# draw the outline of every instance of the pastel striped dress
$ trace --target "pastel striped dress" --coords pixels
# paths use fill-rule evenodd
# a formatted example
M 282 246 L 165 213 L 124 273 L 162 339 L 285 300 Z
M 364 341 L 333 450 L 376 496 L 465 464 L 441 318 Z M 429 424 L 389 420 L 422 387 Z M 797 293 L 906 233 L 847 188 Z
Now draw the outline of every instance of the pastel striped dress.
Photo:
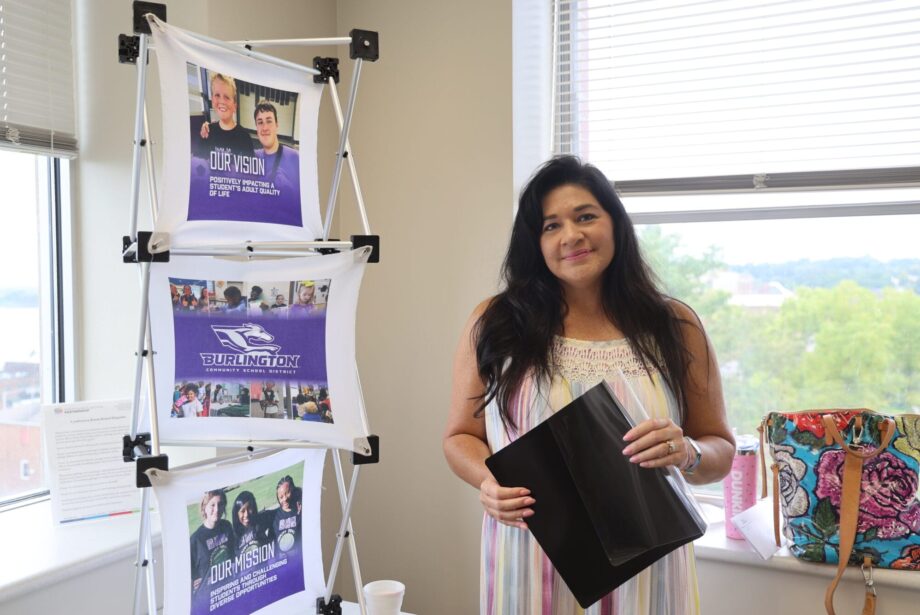
M 682 547 L 657 562 L 586 610 L 582 609 L 529 531 L 503 525 L 484 515 L 481 553 L 480 614 L 486 615 L 699 615 L 699 601 L 692 545 Z M 656 371 L 650 378 L 625 340 L 595 342 L 556 337 L 553 350 L 554 377 L 551 386 L 540 391 L 533 381 L 526 382 L 512 401 L 510 409 L 519 433 L 524 433 L 591 387 L 621 371 L 645 409 L 654 417 L 669 417 L 678 422 L 677 405 L 670 390 Z M 488 442 L 492 452 L 502 449 L 518 436 L 514 433 L 508 435 L 503 426 L 495 403 L 486 408 L 485 416 Z

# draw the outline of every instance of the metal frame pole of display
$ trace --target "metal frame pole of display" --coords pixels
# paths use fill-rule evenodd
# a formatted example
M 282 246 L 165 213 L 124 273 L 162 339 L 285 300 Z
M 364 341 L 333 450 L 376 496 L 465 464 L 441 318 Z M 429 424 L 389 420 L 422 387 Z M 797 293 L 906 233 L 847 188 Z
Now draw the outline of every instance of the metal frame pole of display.
M 346 37 L 225 42 L 190 33 L 201 40 L 244 55 L 313 74 L 315 82 L 328 84 L 340 135 L 322 239 L 314 241 L 248 242 L 232 245 L 179 248 L 164 252 L 150 252 L 151 232 L 138 231 L 142 158 L 146 168 L 146 180 L 152 221 L 155 227 L 158 203 L 152 145 L 145 101 L 148 53 L 154 49 L 149 40 L 150 30 L 145 16 L 150 13 L 166 21 L 166 5 L 147 2 L 134 2 L 134 35 L 119 35 L 119 62 L 137 65 L 137 78 L 129 227 L 122 243 L 123 262 L 138 264 L 141 289 L 130 434 L 124 437 L 122 453 L 125 461 L 136 463 L 137 486 L 142 489 L 139 536 L 136 555 L 136 571 L 132 613 L 142 614 L 145 592 L 148 613 L 156 613 L 156 575 L 153 557 L 149 471 L 168 471 L 168 459 L 160 450 L 162 444 L 215 447 L 244 447 L 247 452 L 238 455 L 220 456 L 178 468 L 182 469 L 263 455 L 284 448 L 331 448 L 323 444 L 303 441 L 241 440 L 161 442 L 157 416 L 153 342 L 149 314 L 150 269 L 154 262 L 168 262 L 170 253 L 193 256 L 241 256 L 245 258 L 311 256 L 370 246 L 374 249 L 368 262 L 379 262 L 379 238 L 370 234 L 370 228 L 349 139 L 349 134 L 363 60 L 374 61 L 379 57 L 377 32 L 355 29 Z M 361 613 L 366 614 L 358 556 L 350 517 L 361 466 L 379 461 L 379 440 L 375 435 L 356 443 L 352 455 L 353 471 L 347 489 L 339 449 L 332 450 L 342 515 L 324 596 L 317 598 L 316 614 L 337 615 L 341 613 L 341 598 L 332 592 L 344 545 L 348 542 L 356 593 Z M 350 57 L 355 63 L 347 106 L 343 113 L 336 89 L 338 77 L 338 58 L 316 58 L 312 69 L 254 51 L 256 46 L 320 46 L 350 45 Z M 364 234 L 352 236 L 350 241 L 329 240 L 343 167 L 347 161 Z M 147 378 L 147 405 L 150 421 L 150 433 L 140 433 L 142 383 Z M 365 433 L 369 433 L 365 406 L 359 380 L 360 416 Z
M 146 92 L 146 64 L 148 52 L 148 35 L 141 32 L 137 38 L 135 60 L 138 64 L 131 186 L 131 214 L 126 242 L 137 242 L 137 219 L 139 207 L 141 161 L 147 141 L 147 129 L 145 100 Z M 141 304 L 135 364 L 135 384 L 132 405 L 131 432 L 125 439 L 123 455 L 132 459 L 139 455 L 149 454 L 151 450 L 144 438 L 138 439 L 140 389 L 145 365 L 146 348 L 149 341 L 149 330 L 147 316 L 147 295 L 149 287 L 150 263 L 141 261 L 139 268 L 141 287 Z M 146 579 L 148 612 L 156 612 L 156 582 L 153 562 L 152 534 L 150 530 L 150 493 L 145 488 L 142 492 L 139 535 L 135 563 L 136 567 L 133 612 L 140 613 L 143 595 L 142 586 Z M 152 157 L 148 150 L 146 158 L 148 170 L 148 183 L 152 178 Z M 122 59 L 122 49 L 120 44 L 120 59 Z M 151 201 L 155 198 L 151 192 Z

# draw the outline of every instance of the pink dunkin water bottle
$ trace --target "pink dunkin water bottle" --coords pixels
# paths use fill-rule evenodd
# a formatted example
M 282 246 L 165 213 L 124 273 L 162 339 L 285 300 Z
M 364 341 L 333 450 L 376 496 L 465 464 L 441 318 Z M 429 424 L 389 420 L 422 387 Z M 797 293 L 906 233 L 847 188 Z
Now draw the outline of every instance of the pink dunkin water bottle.
M 736 452 L 729 475 L 723 479 L 723 486 L 726 536 L 733 539 L 744 539 L 743 535 L 735 528 L 731 521 L 732 517 L 753 506 L 756 501 L 757 475 L 757 454 L 759 443 L 756 437 L 751 435 L 736 436 Z

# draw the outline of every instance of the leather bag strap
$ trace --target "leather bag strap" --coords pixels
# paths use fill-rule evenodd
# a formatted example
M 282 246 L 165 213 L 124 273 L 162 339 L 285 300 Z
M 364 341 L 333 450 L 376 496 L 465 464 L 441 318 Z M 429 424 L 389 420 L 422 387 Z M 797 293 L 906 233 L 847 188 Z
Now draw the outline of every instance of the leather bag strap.
M 822 420 L 825 426 L 826 442 L 829 445 L 835 442 L 848 453 L 866 460 L 876 456 L 888 448 L 895 431 L 895 427 L 893 419 L 887 417 L 879 426 L 881 440 L 878 447 L 867 451 L 855 446 L 846 443 L 841 435 L 831 414 L 822 415 Z
M 858 520 L 862 473 L 864 461 L 878 455 L 888 447 L 894 432 L 893 420 L 888 418 L 879 426 L 882 437 L 880 445 L 873 450 L 866 452 L 845 443 L 831 414 L 826 414 L 822 418 L 828 440 L 834 441 L 843 448 L 846 454 L 844 464 L 840 508 L 838 566 L 836 576 L 827 588 L 825 596 L 825 606 L 827 615 L 836 615 L 833 605 L 834 594 L 848 564 L 855 541 Z M 867 579 L 863 615 L 875 615 L 876 605 L 876 597 L 874 588 Z M 871 558 L 865 557 L 864 567 L 867 563 L 871 571 Z
M 782 546 L 780 534 L 780 510 L 779 497 L 780 493 L 779 478 L 779 465 L 774 461 L 771 466 L 773 481 L 773 515 L 774 537 L 776 546 L 781 547 Z
M 773 519 L 774 539 L 777 547 L 782 547 L 780 532 L 780 515 L 778 465 L 775 461 L 770 466 L 772 471 L 773 493 Z M 766 450 L 765 445 L 765 432 L 769 425 L 770 417 L 765 417 L 757 428 L 759 432 L 760 440 L 760 451 L 761 483 L 762 487 L 761 498 L 765 498 L 767 495 Z
M 765 432 L 768 427 L 769 416 L 766 416 L 757 427 L 760 440 L 760 459 L 762 492 L 760 497 L 764 499 L 767 495 L 767 487 L 766 464 Z
M 826 590 L 825 599 L 825 606 L 827 615 L 836 615 L 833 604 L 834 594 L 847 566 L 854 545 L 857 526 L 859 499 L 860 495 L 862 471 L 864 459 L 847 451 L 844 464 L 840 509 L 839 540 L 839 561 L 836 575 Z M 867 596 L 863 614 L 867 613 L 869 593 L 867 589 Z M 867 615 L 874 615 L 873 606 Z

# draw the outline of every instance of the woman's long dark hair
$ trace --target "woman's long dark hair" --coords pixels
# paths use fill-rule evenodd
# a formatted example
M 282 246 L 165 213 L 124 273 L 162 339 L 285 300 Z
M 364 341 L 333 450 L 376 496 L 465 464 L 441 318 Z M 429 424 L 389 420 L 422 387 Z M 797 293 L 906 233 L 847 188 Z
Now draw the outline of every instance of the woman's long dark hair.
M 652 366 L 659 371 L 677 398 L 681 419 L 685 414 L 687 399 L 685 383 L 691 357 L 681 333 L 681 323 L 687 322 L 676 315 L 666 295 L 659 291 L 653 272 L 643 260 L 633 225 L 609 180 L 595 167 L 571 156 L 561 156 L 552 159 L 540 167 L 522 191 L 502 274 L 505 289 L 490 302 L 474 327 L 478 370 L 486 388 L 475 416 L 480 416 L 491 401 L 496 400 L 505 429 L 517 429 L 510 412 L 511 397 L 529 375 L 535 376 L 538 382 L 549 382 L 552 370 L 550 353 L 554 336 L 562 334 L 566 306 L 561 285 L 547 266 L 540 247 L 543 224 L 543 201 L 551 191 L 565 185 L 575 185 L 589 190 L 613 220 L 615 256 L 603 275 L 602 298 L 605 315 L 624 335 L 648 372 Z

